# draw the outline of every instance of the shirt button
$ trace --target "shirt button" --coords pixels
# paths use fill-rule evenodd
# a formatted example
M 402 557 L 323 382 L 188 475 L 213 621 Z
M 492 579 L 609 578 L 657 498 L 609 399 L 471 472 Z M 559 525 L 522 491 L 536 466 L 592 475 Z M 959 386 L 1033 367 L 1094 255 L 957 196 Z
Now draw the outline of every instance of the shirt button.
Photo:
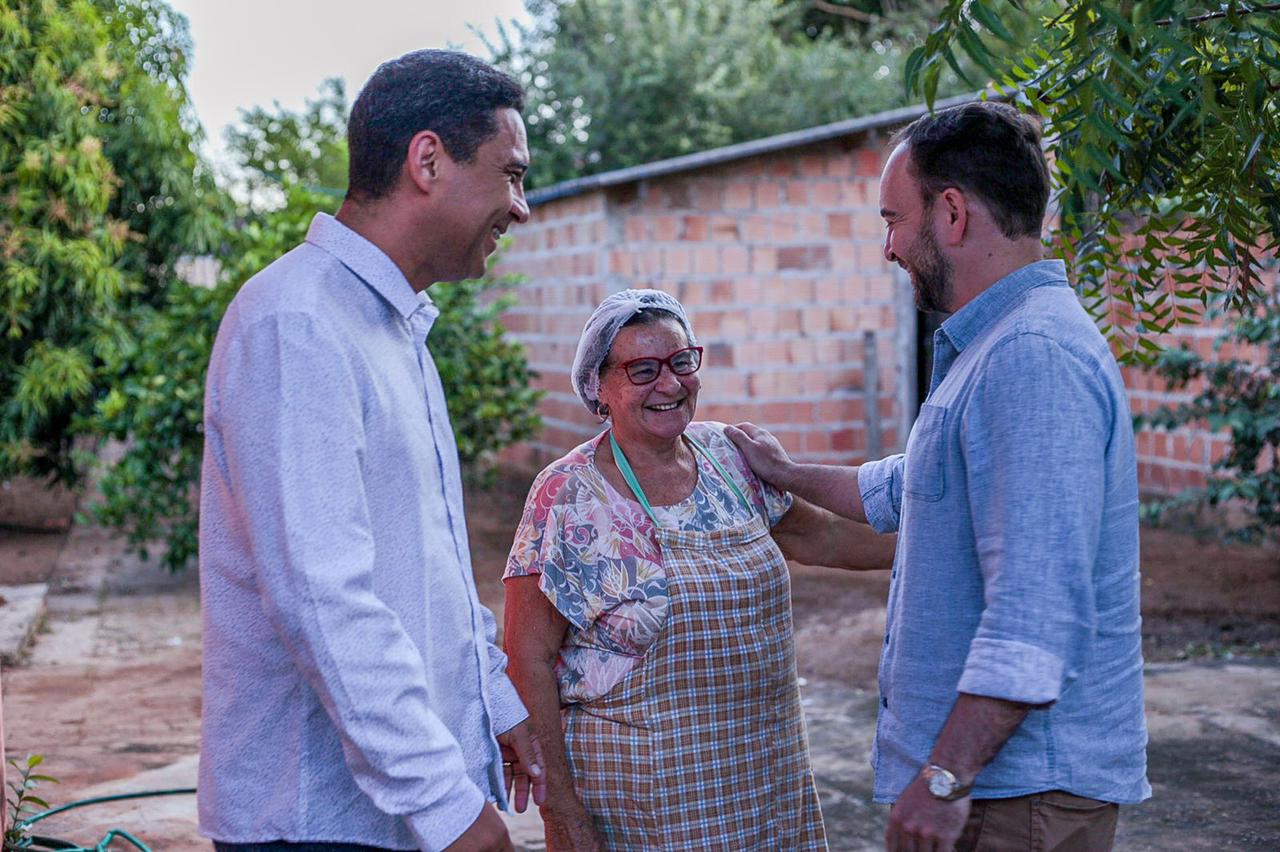
M 884 643 L 887 647 L 890 641 L 890 638 L 888 634 L 886 634 L 884 638 Z
M 888 709 L 888 704 L 887 697 L 881 696 L 881 704 L 883 708 Z

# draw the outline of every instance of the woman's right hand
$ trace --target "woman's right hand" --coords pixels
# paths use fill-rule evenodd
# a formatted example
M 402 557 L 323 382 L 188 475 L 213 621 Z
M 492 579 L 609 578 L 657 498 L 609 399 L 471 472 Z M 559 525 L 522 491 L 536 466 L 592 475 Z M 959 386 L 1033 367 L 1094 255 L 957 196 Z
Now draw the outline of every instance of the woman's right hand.
M 544 824 L 544 835 L 548 852 L 604 852 L 605 847 L 603 838 L 594 825 L 589 814 L 582 808 L 573 809 L 570 813 L 558 813 L 555 809 L 544 807 L 542 813 Z

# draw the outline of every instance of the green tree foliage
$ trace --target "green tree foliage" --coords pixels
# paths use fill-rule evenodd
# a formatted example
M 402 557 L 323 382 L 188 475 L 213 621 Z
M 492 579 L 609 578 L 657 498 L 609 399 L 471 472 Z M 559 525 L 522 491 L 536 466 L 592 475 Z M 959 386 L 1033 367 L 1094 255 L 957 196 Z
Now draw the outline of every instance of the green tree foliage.
M 112 390 L 97 406 L 96 432 L 129 441 L 124 455 L 112 465 L 100 482 L 103 499 L 94 509 L 99 520 L 127 531 L 131 544 L 145 553 L 150 542 L 165 541 L 163 563 L 173 571 L 188 565 L 196 553 L 198 520 L 193 501 L 203 453 L 202 418 L 203 383 L 218 323 L 242 282 L 303 241 L 314 213 L 336 211 L 346 186 L 345 98 L 339 83 L 328 81 L 320 97 L 298 112 L 256 109 L 242 113 L 242 126 L 229 133 L 232 152 L 243 167 L 251 201 L 225 234 L 220 283 L 214 288 L 173 288 L 164 304 L 139 314 L 137 338 L 110 362 L 115 378 Z M 521 346 L 506 337 L 497 317 L 512 301 L 508 290 L 519 280 L 487 278 L 432 287 L 431 296 L 442 311 L 429 339 L 441 375 L 461 459 L 472 474 L 483 472 L 487 457 L 506 445 L 532 436 L 540 424 L 535 408 L 541 393 L 530 388 L 531 375 Z
M 530 185 L 543 186 L 564 180 L 861 115 L 905 103 L 900 80 L 901 48 L 890 38 L 864 46 L 852 33 L 823 31 L 806 38 L 789 12 L 770 0 L 527 0 L 533 23 L 501 29 L 496 43 L 488 45 L 494 61 L 520 78 L 529 98 L 526 119 L 533 162 Z
M 1156 368 L 1175 391 L 1197 386 L 1201 388 L 1191 400 L 1136 419 L 1136 425 L 1168 429 L 1204 423 L 1212 430 L 1230 433 L 1231 449 L 1214 465 L 1205 487 L 1186 491 L 1171 499 L 1150 504 L 1147 511 L 1155 516 L 1189 504 L 1206 503 L 1211 506 L 1233 506 L 1244 510 L 1247 521 L 1230 530 L 1233 535 L 1251 541 L 1280 528 L 1280 295 L 1272 293 L 1256 309 L 1237 319 L 1227 336 L 1215 342 L 1216 351 L 1226 342 L 1257 356 L 1248 358 L 1234 357 L 1204 360 L 1186 346 L 1162 352 Z
M 20 0 L 0 6 L 0 278 L 5 282 L 0 297 L 0 478 L 18 474 L 51 475 L 73 483 L 84 469 L 71 449 L 82 420 L 103 388 L 104 364 L 130 343 L 132 309 L 162 299 L 173 263 L 183 254 L 201 248 L 212 232 L 205 194 L 213 187 L 197 170 L 186 95 L 181 84 L 187 38 L 183 19 L 150 0 L 52 2 L 48 0 Z
M 1263 259 L 1276 253 L 1280 238 L 1280 5 L 1229 0 L 1215 4 L 1181 0 L 1060 0 L 1031 11 L 1026 3 L 989 0 L 949 0 L 937 28 L 907 62 L 906 78 L 932 102 L 943 68 L 961 69 L 960 57 L 983 69 L 999 92 L 1044 117 L 1054 156 L 1055 191 L 1060 217 L 1055 235 L 1073 268 L 1087 304 L 1110 337 L 1123 341 L 1127 359 L 1150 362 L 1161 349 L 1154 336 L 1199 321 L 1212 294 L 1224 293 L 1231 308 L 1240 309 L 1260 294 Z M 1033 14 L 1040 19 L 1033 38 L 1020 42 L 1011 30 Z
M 278 194 L 284 186 L 302 187 L 323 194 L 340 197 L 347 182 L 347 153 L 345 137 L 345 125 L 348 108 L 344 82 L 339 78 L 330 78 L 322 84 L 319 98 L 307 100 L 303 110 L 295 113 L 281 109 L 277 103 L 273 111 L 258 107 L 241 112 L 241 126 L 228 129 L 228 143 L 243 172 L 247 188 L 252 192 L 269 195 Z
M 1280 480 L 1276 456 L 1280 433 L 1280 311 L 1274 278 L 1280 230 L 1280 4 L 1225 0 L 1213 4 L 1186 0 L 1057 0 L 1032 11 L 1023 2 L 949 0 L 937 28 L 907 62 L 906 78 L 932 100 L 942 68 L 970 61 L 990 77 L 997 91 L 1043 116 L 1054 156 L 1055 192 L 1060 218 L 1053 237 L 1070 262 L 1088 307 L 1128 360 L 1151 365 L 1177 389 L 1199 388 L 1194 400 L 1138 420 L 1139 425 L 1170 428 L 1198 422 L 1230 433 L 1232 450 L 1216 464 L 1207 486 L 1151 506 L 1154 514 L 1191 502 L 1239 506 L 1252 520 L 1236 532 L 1249 536 L 1280 527 Z M 1228 337 L 1235 344 L 1248 343 L 1258 358 L 1202 360 L 1186 347 L 1162 352 L 1160 334 L 1201 321 L 1206 314 L 1238 317 Z M 1009 31 L 1033 18 L 1040 24 L 1033 38 L 1020 38 Z
M 191 44 L 186 19 L 160 0 L 93 0 L 107 29 L 106 49 L 128 72 L 115 77 L 108 102 L 99 104 L 96 118 L 102 130 L 104 152 L 118 179 L 110 213 L 129 223 L 132 238 L 121 260 L 124 271 L 142 281 L 141 301 L 160 304 L 175 281 L 174 268 L 180 258 L 207 250 L 215 243 L 228 210 L 227 199 L 215 186 L 212 174 L 194 151 L 203 134 L 185 88 Z
M 922 43 L 945 4 L 945 0 L 776 0 L 775 28 L 782 37 L 817 39 L 833 36 L 843 36 L 865 43 L 873 39 L 899 39 L 912 48 Z

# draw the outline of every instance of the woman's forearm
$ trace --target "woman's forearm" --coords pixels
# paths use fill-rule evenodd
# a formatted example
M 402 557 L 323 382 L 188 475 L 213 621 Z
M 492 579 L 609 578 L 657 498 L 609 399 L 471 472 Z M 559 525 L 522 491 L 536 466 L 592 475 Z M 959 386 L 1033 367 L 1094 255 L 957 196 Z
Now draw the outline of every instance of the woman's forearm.
M 529 723 L 541 742 L 546 772 L 547 797 L 545 807 L 572 810 L 583 808 L 573 788 L 572 775 L 568 763 L 560 720 L 559 690 L 551 663 L 543 660 L 523 660 L 513 654 L 509 658 L 508 672 L 530 715 Z
M 870 526 L 840 516 L 797 498 L 791 509 L 772 530 L 773 536 L 786 558 L 800 563 L 851 570 L 886 570 L 892 567 L 897 536 L 877 534 Z

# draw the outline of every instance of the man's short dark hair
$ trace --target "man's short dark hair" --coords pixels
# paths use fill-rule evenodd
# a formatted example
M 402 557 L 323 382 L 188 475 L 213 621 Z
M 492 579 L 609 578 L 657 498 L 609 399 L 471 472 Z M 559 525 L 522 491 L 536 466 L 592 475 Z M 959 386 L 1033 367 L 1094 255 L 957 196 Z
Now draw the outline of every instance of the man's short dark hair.
M 919 183 L 926 207 L 947 187 L 955 187 L 980 199 L 989 209 L 1005 237 L 1013 238 L 1040 235 L 1049 195 L 1049 172 L 1041 145 L 1041 128 L 1037 121 L 1006 104 L 995 102 L 973 102 L 921 117 L 894 135 L 891 144 L 907 144 L 910 170 Z
M 411 138 L 420 131 L 431 130 L 439 136 L 450 158 L 463 163 L 471 163 L 479 146 L 497 132 L 496 110 L 506 108 L 523 111 L 524 95 L 515 79 L 482 61 L 464 53 L 440 50 L 417 50 L 380 65 L 358 95 L 352 109 L 347 131 L 349 155 L 348 196 L 372 200 L 385 196 L 395 187 Z

